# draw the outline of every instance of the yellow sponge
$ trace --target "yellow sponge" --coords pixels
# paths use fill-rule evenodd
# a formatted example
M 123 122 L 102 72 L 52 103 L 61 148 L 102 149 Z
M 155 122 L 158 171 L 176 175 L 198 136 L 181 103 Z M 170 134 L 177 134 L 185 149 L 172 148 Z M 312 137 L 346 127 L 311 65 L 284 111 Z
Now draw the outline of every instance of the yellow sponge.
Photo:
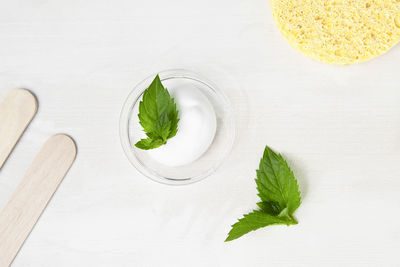
M 291 45 L 307 56 L 324 63 L 346 65 L 365 61 L 381 55 L 400 41 L 400 0 L 271 0 L 272 12 L 279 29 Z

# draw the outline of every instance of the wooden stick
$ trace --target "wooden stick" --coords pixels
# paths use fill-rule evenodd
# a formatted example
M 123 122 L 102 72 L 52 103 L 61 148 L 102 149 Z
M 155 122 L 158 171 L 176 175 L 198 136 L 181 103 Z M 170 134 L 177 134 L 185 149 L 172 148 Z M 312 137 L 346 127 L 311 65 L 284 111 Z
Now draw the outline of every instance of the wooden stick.
M 28 125 L 30 123 L 37 111 L 37 102 L 35 96 L 27 90 L 21 89 L 14 89 L 8 93 L 0 104 L 0 168 L 1 168 Z
M 76 147 L 74 142 L 70 137 L 60 134 L 52 137 L 45 143 L 27 171 L 9 201 L 0 214 L 0 267 L 6 267 L 10 265 L 39 218 L 51 198 L 76 158 Z

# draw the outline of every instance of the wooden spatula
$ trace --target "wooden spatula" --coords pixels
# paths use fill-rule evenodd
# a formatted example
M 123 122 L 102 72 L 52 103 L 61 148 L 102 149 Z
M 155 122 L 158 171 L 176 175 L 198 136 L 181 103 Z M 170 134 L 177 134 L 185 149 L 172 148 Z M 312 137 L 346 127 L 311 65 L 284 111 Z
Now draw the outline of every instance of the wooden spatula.
M 60 134 L 52 137 L 45 143 L 20 182 L 11 198 L 4 208 L 0 213 L 0 267 L 6 267 L 10 265 L 45 208 L 74 161 L 76 156 L 76 146 L 73 140 L 68 136 Z
M 21 89 L 14 89 L 7 94 L 0 104 L 0 168 L 1 168 L 17 142 L 36 113 L 37 111 L 37 102 L 35 96 L 27 90 Z

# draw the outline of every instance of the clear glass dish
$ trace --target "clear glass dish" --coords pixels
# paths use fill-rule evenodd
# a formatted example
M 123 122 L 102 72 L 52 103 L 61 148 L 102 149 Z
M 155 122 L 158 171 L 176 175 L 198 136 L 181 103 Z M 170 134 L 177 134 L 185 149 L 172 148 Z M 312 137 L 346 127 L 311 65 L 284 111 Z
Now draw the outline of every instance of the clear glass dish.
M 142 95 L 154 78 L 156 74 L 150 76 L 138 84 L 132 91 L 127 98 L 123 107 L 120 119 L 120 135 L 122 146 L 126 155 L 133 166 L 143 174 L 153 180 L 162 183 L 172 185 L 178 185 L 189 184 L 203 179 L 214 173 L 228 155 L 232 149 L 235 137 L 235 124 L 232 107 L 226 95 L 208 81 L 196 74 L 192 72 L 184 70 L 169 70 L 158 73 L 163 84 L 167 88 L 172 88 L 177 85 L 182 86 L 189 85 L 188 88 L 196 87 L 206 96 L 212 105 L 216 114 L 217 122 L 217 127 L 216 134 L 212 143 L 206 152 L 199 158 L 193 162 L 182 166 L 174 167 L 163 165 L 149 157 L 146 152 L 133 146 L 139 139 L 140 132 L 138 132 L 137 127 L 138 120 L 136 112 L 133 111 L 135 106 L 140 102 Z

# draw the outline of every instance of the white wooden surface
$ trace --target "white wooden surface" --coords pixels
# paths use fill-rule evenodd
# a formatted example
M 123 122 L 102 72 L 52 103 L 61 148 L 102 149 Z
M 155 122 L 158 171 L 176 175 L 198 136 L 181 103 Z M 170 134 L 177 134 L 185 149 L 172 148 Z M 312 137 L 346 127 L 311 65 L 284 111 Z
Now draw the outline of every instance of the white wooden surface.
M 55 132 L 66 132 L 74 136 L 79 148 L 77 160 L 17 257 L 14 266 L 226 266 L 399 266 L 398 252 L 400 248 L 400 77 L 399 73 L 400 45 L 378 59 L 357 66 L 341 67 L 324 65 L 305 58 L 287 44 L 274 25 L 268 0 L 145 0 L 73 0 L 69 1 L 21 0 L 0 2 L 0 98 L 11 88 L 24 87 L 34 91 L 39 101 L 39 112 L 0 173 L 0 207 L 4 206 L 28 166 L 44 141 Z M 135 84 L 151 73 L 177 66 L 201 73 L 227 92 L 236 109 L 238 121 L 238 139 L 232 155 L 217 174 L 197 184 L 183 187 L 169 187 L 152 182 L 133 169 L 125 157 L 119 142 L 118 125 L 119 113 L 125 98 Z M 300 224 L 293 227 L 272 227 L 252 233 L 231 243 L 223 243 L 231 224 L 244 213 L 256 207 L 257 196 L 253 177 L 265 144 L 283 153 L 293 167 L 301 186 L 304 202 L 296 214 Z

